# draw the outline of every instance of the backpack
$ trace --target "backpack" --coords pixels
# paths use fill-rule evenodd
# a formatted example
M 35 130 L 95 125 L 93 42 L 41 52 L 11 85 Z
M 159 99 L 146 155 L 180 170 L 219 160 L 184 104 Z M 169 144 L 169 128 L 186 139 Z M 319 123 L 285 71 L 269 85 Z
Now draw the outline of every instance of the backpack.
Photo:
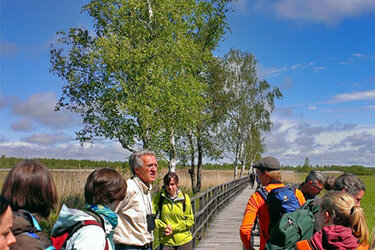
M 86 226 L 93 225 L 95 225 L 101 227 L 105 232 L 104 226 L 104 222 L 102 218 L 100 216 L 93 212 L 86 210 L 85 212 L 95 218 L 95 220 L 87 220 L 78 222 L 69 227 L 65 228 L 64 229 L 53 234 L 50 238 L 52 242 L 52 245 L 56 250 L 65 249 L 67 241 L 80 229 Z M 106 238 L 106 241 L 105 250 L 108 250 L 108 242 Z
M 160 215 L 161 217 L 161 214 L 163 203 L 165 199 L 166 198 L 162 195 L 161 191 L 159 195 L 158 210 L 156 211 L 155 218 L 156 218 L 159 213 Z M 182 192 L 183 196 L 184 196 L 184 200 L 182 200 L 183 210 L 184 214 L 186 211 L 186 197 L 185 193 Z
M 22 210 L 22 212 L 14 211 L 13 210 L 13 215 L 15 215 L 21 217 L 26 220 L 30 223 L 31 227 L 28 227 L 26 231 L 15 233 L 14 232 L 14 236 L 21 235 L 26 235 L 35 239 L 39 241 L 40 247 L 43 249 L 49 250 L 53 250 L 55 248 L 51 248 L 50 246 L 45 247 L 48 243 L 41 239 L 38 235 L 42 230 L 39 224 L 32 214 L 29 212 L 25 210 Z
M 271 231 L 269 240 L 267 241 L 265 249 L 271 250 L 294 249 L 297 242 L 311 238 L 313 234 L 315 220 L 314 217 L 314 212 L 316 211 L 316 207 L 313 203 L 313 199 L 310 199 L 299 209 L 293 212 L 285 213 L 276 225 Z
M 268 206 L 269 216 L 270 216 L 269 233 L 274 228 L 284 214 L 292 212 L 300 208 L 299 202 L 295 194 L 295 188 L 288 186 L 276 188 L 269 192 L 262 186 L 258 191 L 262 196 Z

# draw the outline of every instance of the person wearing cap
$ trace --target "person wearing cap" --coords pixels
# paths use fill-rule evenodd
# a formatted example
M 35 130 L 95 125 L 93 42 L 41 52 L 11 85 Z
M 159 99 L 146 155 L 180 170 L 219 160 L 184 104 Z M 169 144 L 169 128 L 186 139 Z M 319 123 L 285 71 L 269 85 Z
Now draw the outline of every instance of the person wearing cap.
M 255 219 L 258 218 L 260 229 L 260 248 L 261 250 L 265 248 L 265 245 L 269 237 L 268 229 L 270 221 L 270 217 L 267 204 L 259 192 L 256 192 L 251 195 L 249 199 L 244 213 L 244 217 L 242 223 L 240 227 L 240 234 L 241 240 L 246 250 L 253 249 L 252 246 L 251 237 L 252 229 Z M 281 182 L 280 162 L 276 158 L 272 157 L 265 157 L 255 163 L 253 167 L 256 168 L 256 173 L 261 183 L 265 188 L 269 192 L 274 189 L 286 186 Z M 301 206 L 305 203 L 305 199 L 301 191 L 295 188 L 295 194 Z

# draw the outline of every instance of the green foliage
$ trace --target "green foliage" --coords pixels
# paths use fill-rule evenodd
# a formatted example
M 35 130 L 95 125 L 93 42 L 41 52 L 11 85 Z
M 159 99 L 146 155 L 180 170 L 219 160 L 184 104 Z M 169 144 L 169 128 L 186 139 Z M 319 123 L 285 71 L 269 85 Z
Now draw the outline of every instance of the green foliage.
M 71 28 L 66 32 L 59 32 L 59 41 L 51 47 L 51 72 L 55 73 L 67 83 L 63 88 L 63 93 L 56 109 L 65 108 L 82 115 L 84 126 L 77 134 L 77 139 L 82 142 L 100 137 L 118 141 L 126 149 L 133 151 L 142 148 L 151 148 L 160 152 L 175 151 L 173 141 L 179 132 L 194 126 L 198 123 L 206 101 L 205 95 L 207 86 L 200 73 L 205 69 L 206 63 L 213 59 L 212 52 L 226 30 L 225 14 L 227 1 L 221 0 L 207 1 L 203 0 L 169 1 L 145 1 L 129 0 L 125 1 L 99 0 L 90 2 L 82 8 L 93 19 L 94 33 L 84 28 Z
M 311 170 L 328 171 L 338 171 L 352 173 L 358 175 L 372 175 L 375 173 L 375 169 L 358 165 L 348 166 L 330 165 L 326 165 L 322 166 L 316 165 L 315 167 L 310 165 L 310 166 L 303 164 L 305 165 L 300 165 L 295 167 L 293 166 L 282 166 L 281 169 L 284 170 L 290 170 L 298 172 L 310 172 Z
M 91 169 L 109 167 L 109 168 L 120 169 L 124 170 L 125 172 L 129 169 L 129 165 L 127 161 L 123 162 L 117 161 L 112 162 L 110 161 L 101 161 L 81 160 L 71 159 L 39 158 L 28 158 L 6 157 L 4 154 L 0 159 L 0 168 L 11 168 L 21 161 L 26 160 L 36 160 L 40 162 L 50 169 Z
M 343 171 L 346 173 L 351 173 L 357 175 L 374 175 L 374 171 L 372 169 L 366 168 L 363 166 L 357 165 L 353 165 Z
M 375 175 L 367 175 L 365 176 L 360 176 L 360 179 L 364 182 L 366 186 L 366 190 L 362 200 L 361 201 L 361 206 L 365 212 L 367 224 L 370 231 L 370 236 L 373 236 L 375 232 L 375 208 L 374 204 L 375 188 Z
M 245 161 L 252 162 L 259 158 L 265 147 L 262 134 L 270 131 L 272 124 L 270 117 L 273 111 L 275 99 L 283 97 L 280 91 L 277 87 L 271 88 L 270 84 L 264 80 L 259 80 L 256 71 L 256 61 L 253 54 L 242 52 L 238 50 L 230 50 L 222 60 L 223 69 L 227 74 L 225 84 L 226 96 L 229 100 L 226 109 L 226 120 L 222 123 L 220 132 L 223 148 L 234 155 L 234 165 L 236 170 L 238 161 L 245 162 Z

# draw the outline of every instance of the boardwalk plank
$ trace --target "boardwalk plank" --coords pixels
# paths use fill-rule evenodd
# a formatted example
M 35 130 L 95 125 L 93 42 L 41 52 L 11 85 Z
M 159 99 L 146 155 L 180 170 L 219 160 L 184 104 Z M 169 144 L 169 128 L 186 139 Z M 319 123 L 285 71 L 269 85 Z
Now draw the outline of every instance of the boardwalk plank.
M 242 222 L 243 216 L 246 206 L 248 200 L 250 196 L 255 190 L 250 188 L 250 186 L 248 186 L 223 209 L 216 217 L 209 227 L 203 238 L 199 243 L 196 249 L 204 250 L 205 249 L 222 249 L 241 250 L 243 249 L 241 240 L 239 234 L 239 228 Z M 259 246 L 259 237 L 256 237 L 255 242 L 255 246 L 257 250 Z

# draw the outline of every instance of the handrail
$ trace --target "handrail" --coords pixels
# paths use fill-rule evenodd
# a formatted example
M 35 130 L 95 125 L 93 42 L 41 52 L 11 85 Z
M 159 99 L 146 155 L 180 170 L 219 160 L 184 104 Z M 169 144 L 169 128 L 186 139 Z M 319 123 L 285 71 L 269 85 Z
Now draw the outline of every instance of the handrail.
M 198 195 L 191 198 L 191 202 L 193 210 L 194 215 L 195 223 L 192 229 L 193 239 L 193 247 L 195 248 L 197 244 L 196 243 L 201 239 L 209 224 L 220 211 L 226 206 L 228 202 L 247 186 L 249 183 L 247 176 L 236 180 L 213 187 Z

